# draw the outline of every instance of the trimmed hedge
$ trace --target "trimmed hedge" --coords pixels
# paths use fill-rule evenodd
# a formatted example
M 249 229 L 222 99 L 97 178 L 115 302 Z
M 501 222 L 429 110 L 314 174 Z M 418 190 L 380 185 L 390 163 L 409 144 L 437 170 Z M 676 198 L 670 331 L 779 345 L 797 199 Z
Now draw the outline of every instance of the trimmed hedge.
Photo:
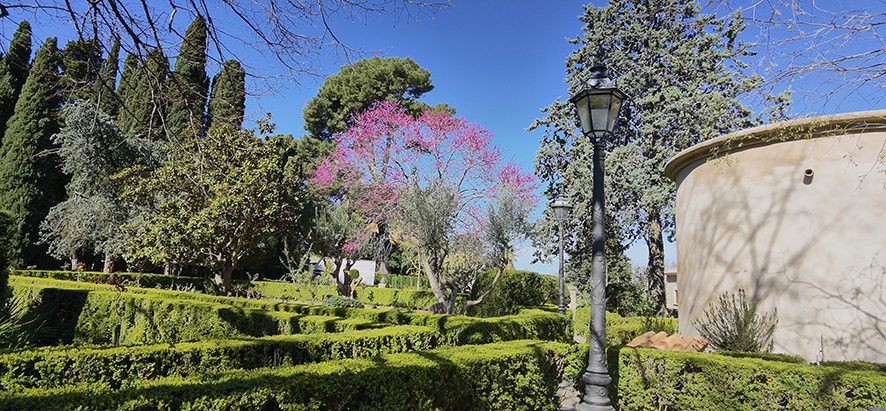
M 558 303 L 558 284 L 556 278 L 529 271 L 515 270 L 505 270 L 502 274 L 496 287 L 491 293 L 484 298 L 483 302 L 471 308 L 471 315 L 487 317 L 515 314 L 523 307 Z M 481 293 L 486 291 L 491 285 L 497 270 L 491 270 L 482 274 L 474 284 L 472 298 L 476 298 Z
M 438 302 L 432 291 L 428 290 L 368 287 L 363 286 L 356 289 L 355 294 L 356 299 L 366 304 L 403 308 L 425 310 Z M 294 283 L 273 281 L 255 281 L 254 288 L 265 298 L 270 298 L 310 302 L 323 300 L 326 296 L 338 296 L 337 292 L 334 286 L 322 285 L 296 286 Z
M 222 314 L 205 314 L 198 332 L 191 330 L 184 323 L 167 325 L 189 333 L 188 338 L 175 341 L 190 341 L 209 338 L 229 338 L 233 336 L 257 336 L 294 333 L 333 332 L 373 327 L 379 323 L 429 326 L 438 330 L 447 344 L 476 344 L 519 339 L 534 339 L 558 341 L 572 341 L 567 317 L 543 310 L 524 310 L 518 315 L 488 318 L 440 315 L 423 312 L 402 312 L 386 310 L 315 306 L 260 300 L 164 290 L 130 288 L 124 293 L 126 301 L 161 301 L 176 307 L 197 307 Z M 88 330 L 98 329 L 104 338 L 81 339 L 76 342 L 97 343 L 108 343 L 117 316 L 111 313 L 110 304 L 117 295 L 109 286 L 66 281 L 12 276 L 11 285 L 21 291 L 30 290 L 31 296 L 43 289 L 64 289 L 61 294 L 89 295 L 104 296 L 106 305 L 96 304 L 97 319 L 103 326 L 99 327 L 91 326 L 92 316 L 86 317 Z M 134 339 L 120 342 L 130 344 L 142 344 L 168 341 L 164 340 Z M 68 327 L 81 328 L 77 317 L 68 315 Z M 164 313 L 160 312 L 153 323 L 163 323 Z M 141 309 L 135 309 L 134 319 L 140 319 Z M 220 317 L 228 327 L 211 327 L 219 324 Z M 184 317 L 192 322 L 194 318 Z M 72 338 L 61 342 L 71 342 Z
M 748 410 L 865 410 L 869 407 L 886 407 L 886 374 L 874 371 L 849 371 L 835 367 L 795 364 L 751 358 L 735 358 L 713 354 L 664 351 L 660 350 L 623 348 L 619 353 L 617 364 L 612 370 L 617 382 L 617 401 L 619 410 Z
M 285 334 L 338 332 L 377 327 L 373 321 L 357 318 L 345 319 L 333 316 L 306 315 L 288 312 L 241 308 L 225 304 L 170 298 L 158 294 L 121 292 L 101 290 L 52 288 L 42 284 L 29 284 L 13 278 L 10 284 L 15 295 L 29 301 L 31 308 L 28 315 L 40 318 L 44 328 L 51 331 L 36 343 L 43 345 L 68 344 L 109 344 L 115 342 L 122 345 L 183 342 L 208 339 Z
M 406 289 L 429 289 L 430 287 L 427 277 L 423 274 L 419 276 L 398 275 L 388 274 L 381 275 L 377 274 L 379 282 L 384 278 L 386 281 L 385 285 L 389 288 Z
M 572 354 L 575 350 L 568 345 L 548 342 L 518 341 L 481 346 L 438 349 L 422 352 L 385 355 L 371 359 L 352 359 L 302 365 L 293 367 L 225 372 L 217 375 L 187 378 L 172 377 L 160 379 L 122 390 L 86 385 L 68 388 L 47 389 L 30 389 L 0 394 L 0 409 L 37 409 L 46 411 L 78 408 L 131 410 L 140 409 L 172 410 L 267 409 L 311 410 L 340 409 L 381 410 L 405 409 L 421 410 L 534 410 L 555 408 L 555 393 L 561 372 L 573 363 L 564 359 L 581 357 Z
M 188 343 L 106 348 L 76 348 L 70 347 L 24 351 L 0 355 L 0 390 L 19 390 L 27 388 L 51 388 L 77 384 L 97 384 L 112 388 L 136 386 L 146 380 L 172 376 L 184 377 L 237 369 L 299 365 L 304 363 L 351 358 L 373 357 L 377 355 L 435 348 L 439 343 L 439 334 L 429 327 L 398 326 L 381 329 L 357 331 L 339 334 L 274 336 L 247 340 L 212 340 Z
M 17 270 L 13 273 L 18 276 L 38 278 L 43 278 L 103 284 L 108 283 L 112 277 L 120 278 L 125 285 L 133 287 L 156 288 L 162 288 L 169 289 L 176 285 L 191 286 L 198 290 L 202 290 L 204 279 L 197 277 L 187 277 L 158 274 L 127 272 L 109 273 L 90 271 L 44 270 Z

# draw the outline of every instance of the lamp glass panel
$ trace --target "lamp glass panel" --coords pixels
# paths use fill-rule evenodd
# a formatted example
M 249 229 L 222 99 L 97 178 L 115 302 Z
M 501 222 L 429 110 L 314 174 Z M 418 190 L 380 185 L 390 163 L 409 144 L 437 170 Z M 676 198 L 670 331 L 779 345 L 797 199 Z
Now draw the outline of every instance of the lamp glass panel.
M 605 131 L 609 121 L 610 109 L 610 101 L 611 95 L 608 93 L 601 93 L 589 95 L 588 102 L 590 110 L 592 127 L 590 131 Z
M 568 219 L 569 215 L 570 207 L 562 206 L 554 206 L 553 209 L 554 218 L 558 221 L 564 221 Z
M 590 114 L 588 108 L 588 98 L 589 97 L 585 96 L 575 101 L 576 107 L 578 111 L 582 130 L 587 133 L 591 131 Z

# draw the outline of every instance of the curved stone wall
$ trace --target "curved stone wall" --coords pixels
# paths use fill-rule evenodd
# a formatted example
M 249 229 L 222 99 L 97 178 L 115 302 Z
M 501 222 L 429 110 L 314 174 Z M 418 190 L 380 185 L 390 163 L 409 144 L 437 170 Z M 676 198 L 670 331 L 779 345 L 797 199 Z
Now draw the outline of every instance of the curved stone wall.
M 775 336 L 774 351 L 800 355 L 810 360 L 862 360 L 886 363 L 886 109 L 791 121 L 744 130 L 699 144 L 677 155 L 666 167 L 667 174 L 677 182 L 676 219 L 680 332 L 691 335 L 698 334 L 692 323 L 722 292 L 741 289 L 760 300 L 762 310 L 777 310 L 779 321 Z

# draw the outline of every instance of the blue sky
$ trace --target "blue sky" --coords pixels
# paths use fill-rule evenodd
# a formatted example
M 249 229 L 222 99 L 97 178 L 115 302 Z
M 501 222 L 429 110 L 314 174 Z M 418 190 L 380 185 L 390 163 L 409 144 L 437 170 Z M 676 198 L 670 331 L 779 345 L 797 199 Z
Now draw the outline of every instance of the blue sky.
M 583 12 L 583 1 L 560 0 L 552 1 L 455 0 L 451 7 L 440 10 L 434 16 L 420 16 L 417 20 L 391 13 L 350 18 L 334 17 L 331 23 L 337 37 L 353 48 L 376 51 L 374 55 L 409 57 L 431 72 L 435 89 L 422 99 L 430 103 L 446 102 L 457 109 L 458 114 L 483 125 L 494 133 L 495 142 L 507 156 L 531 170 L 541 134 L 537 132 L 530 133 L 525 129 L 539 114 L 539 109 L 557 98 L 567 96 L 564 78 L 564 58 L 575 48 L 566 40 L 579 34 L 582 26 L 577 17 Z M 308 62 L 318 75 L 301 75 L 270 83 L 254 79 L 249 84 L 251 95 L 247 102 L 247 115 L 252 121 L 270 111 L 279 131 L 297 136 L 303 135 L 302 110 L 307 100 L 315 94 L 325 75 L 333 74 L 348 61 L 347 56 L 328 48 L 317 57 Z M 808 98 L 819 85 L 835 78 L 814 74 L 796 80 L 791 86 L 795 89 L 796 113 L 806 115 L 882 108 L 882 87 L 869 86 L 858 93 L 842 95 L 831 99 Z M 47 36 L 58 36 L 61 44 L 73 37 L 69 26 L 56 24 L 39 24 L 39 17 L 24 16 L 32 21 L 36 44 Z M 282 72 L 268 56 L 248 50 L 238 54 L 247 66 L 265 74 Z M 531 251 L 524 247 L 518 258 L 517 267 L 549 273 L 556 273 L 556 266 L 548 263 L 530 264 Z M 869 2 L 832 0 L 826 5 L 837 10 L 886 7 L 883 0 Z M 628 257 L 637 265 L 646 265 L 646 245 L 639 241 L 628 250 Z M 0 19 L 0 33 L 7 39 L 18 22 L 13 15 L 11 19 Z M 834 48 L 839 53 L 849 54 L 870 44 L 842 44 Z M 666 244 L 666 262 L 669 266 L 676 261 L 674 244 Z M 760 32 L 751 26 L 743 36 L 746 41 L 756 41 Z M 733 7 L 754 2 L 724 2 Z M 177 17 L 176 23 L 187 24 L 186 18 Z M 756 103 L 750 103 L 754 109 L 761 109 Z

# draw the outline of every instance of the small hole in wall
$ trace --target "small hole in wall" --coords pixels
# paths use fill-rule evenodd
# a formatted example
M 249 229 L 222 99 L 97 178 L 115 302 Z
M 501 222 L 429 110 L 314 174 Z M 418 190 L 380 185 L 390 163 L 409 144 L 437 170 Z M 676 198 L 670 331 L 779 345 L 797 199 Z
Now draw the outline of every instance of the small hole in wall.
M 807 169 L 804 171 L 803 182 L 806 185 L 810 185 L 812 182 L 814 175 L 814 171 L 811 169 Z

